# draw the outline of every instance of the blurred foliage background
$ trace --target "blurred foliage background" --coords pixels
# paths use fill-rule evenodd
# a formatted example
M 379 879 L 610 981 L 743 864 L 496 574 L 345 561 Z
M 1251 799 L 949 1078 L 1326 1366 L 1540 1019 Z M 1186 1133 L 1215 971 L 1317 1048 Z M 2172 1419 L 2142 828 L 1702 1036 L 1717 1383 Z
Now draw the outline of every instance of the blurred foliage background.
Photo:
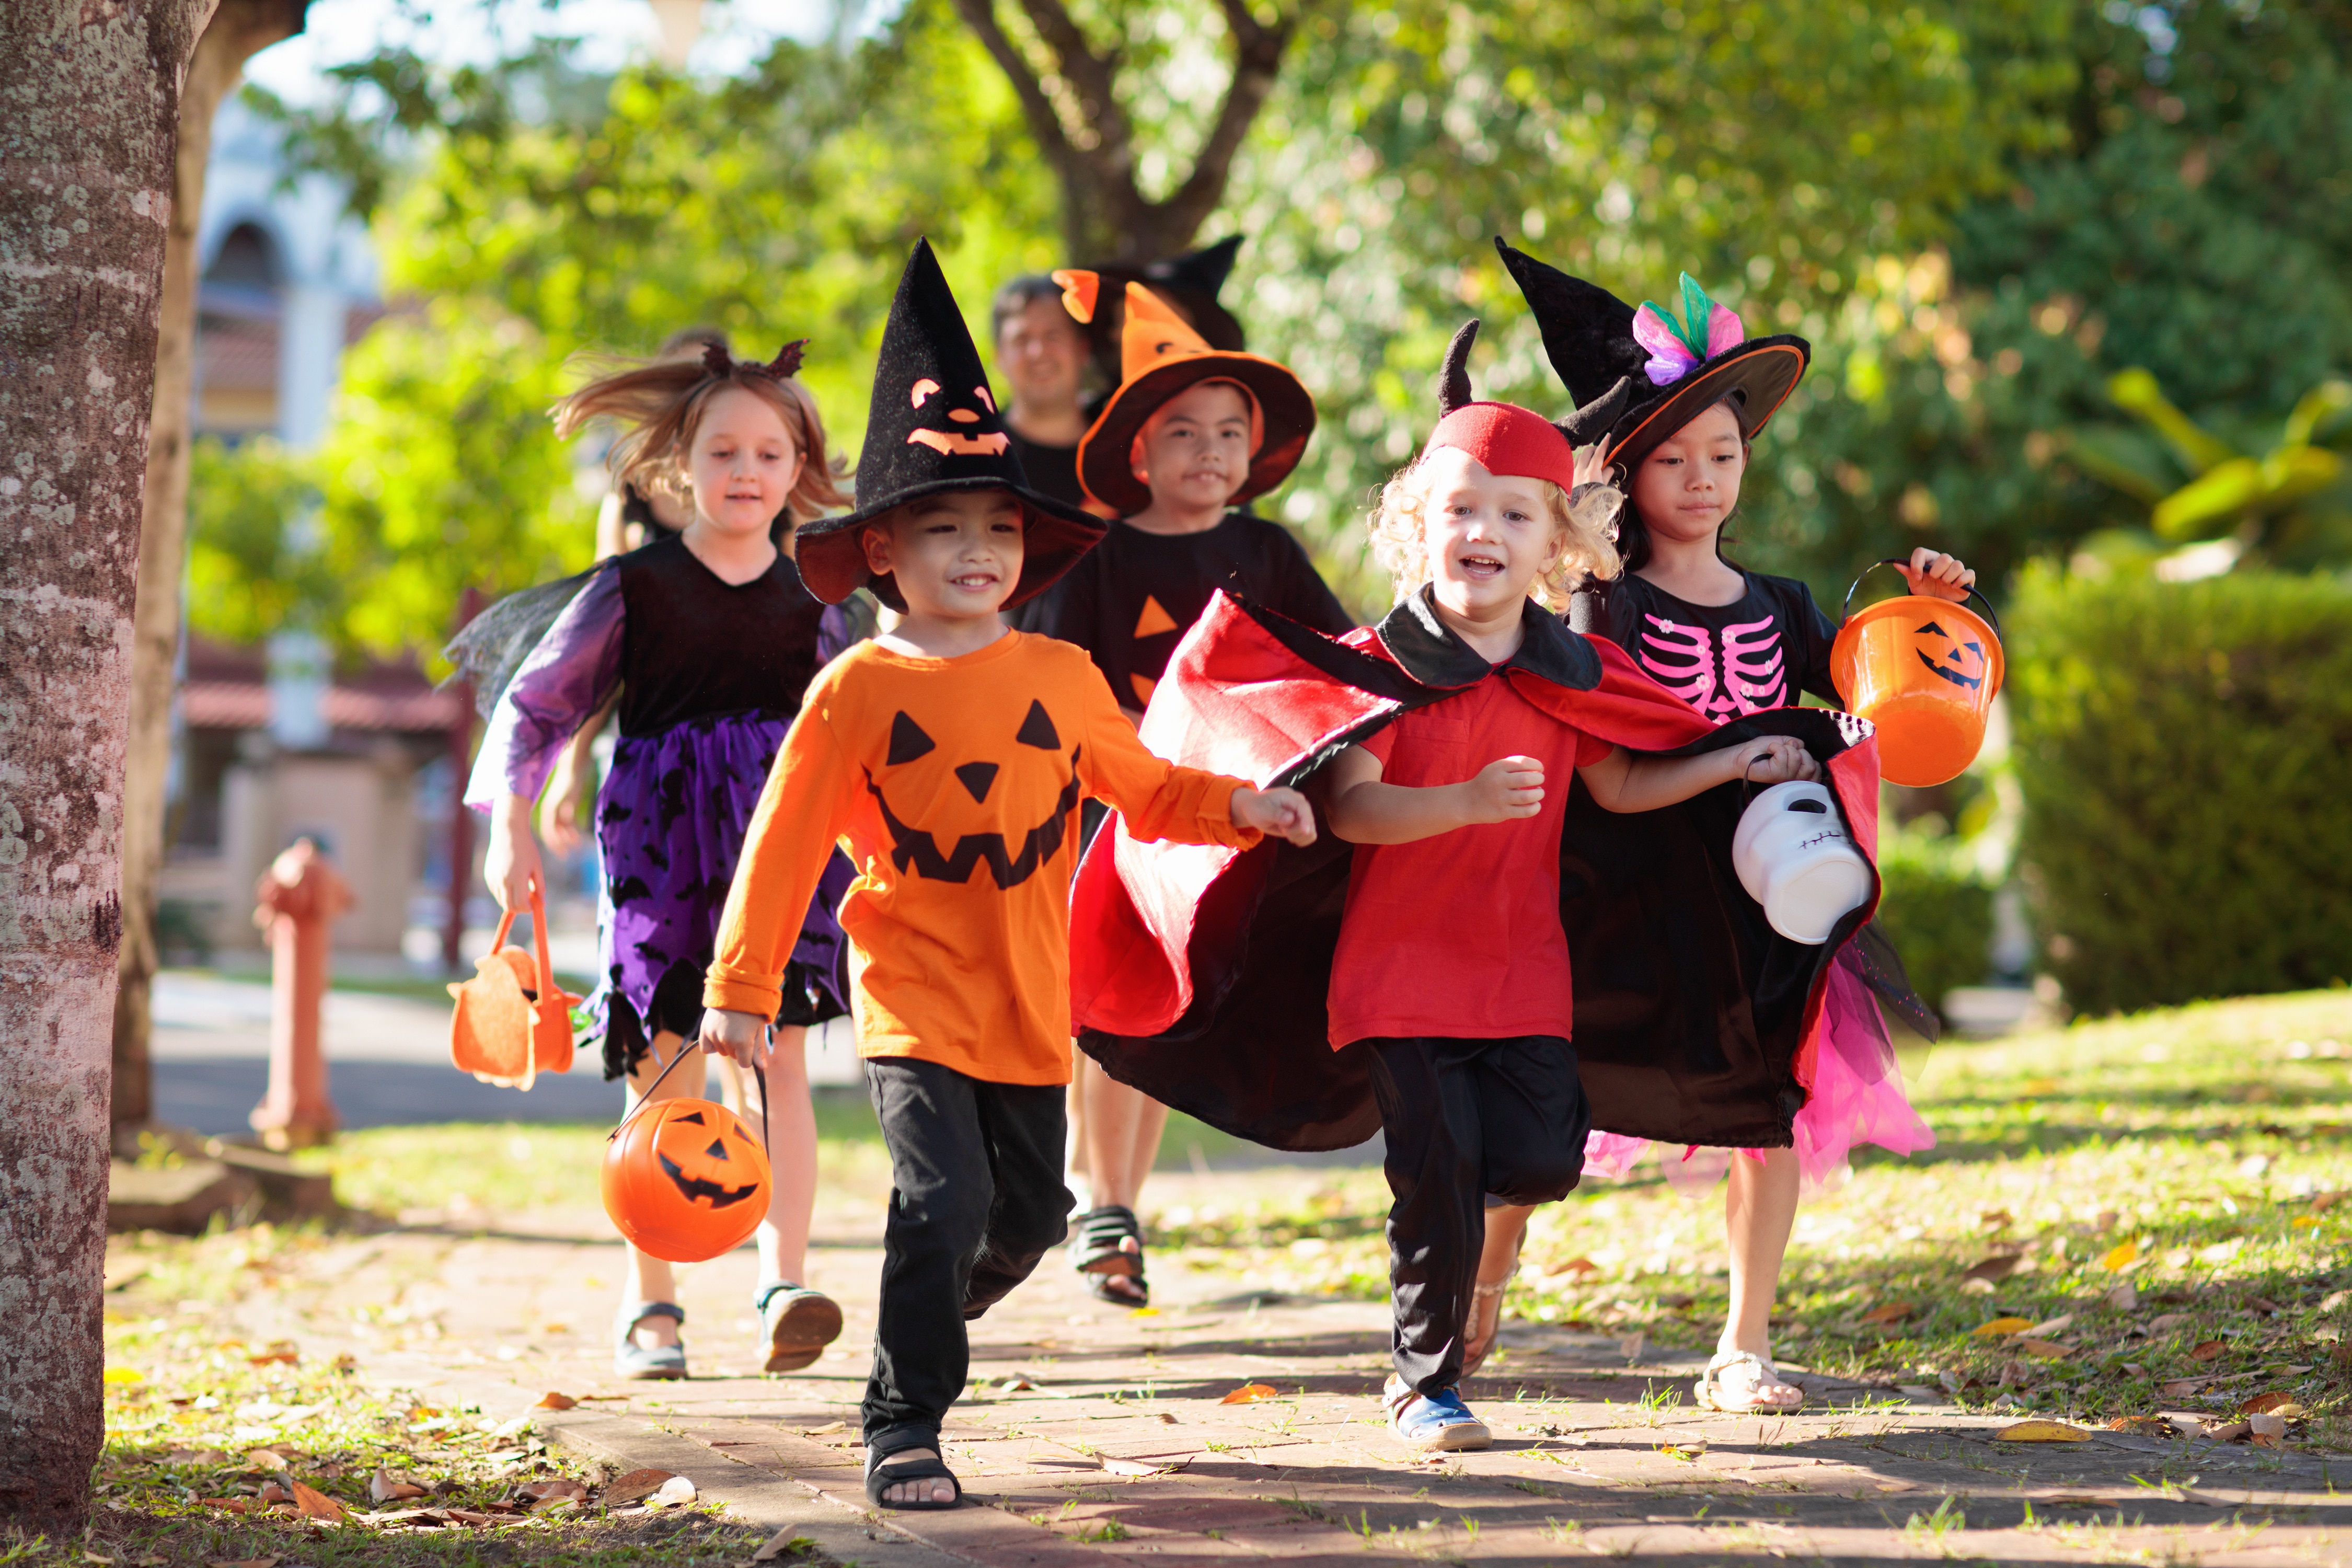
M 1566 396 L 1490 244 L 1496 235 L 1635 300 L 1664 298 L 1685 268 L 1758 331 L 1803 333 L 1815 367 L 1759 447 L 1732 538 L 1745 564 L 1803 577 L 1832 605 L 1864 564 L 1926 542 L 1964 555 L 2000 602 L 2035 562 L 2030 643 L 2011 658 L 2020 689 L 2137 690 L 2161 664 L 2140 647 L 2098 681 L 2036 667 L 2040 657 L 2096 661 L 2104 620 L 2065 630 L 2071 582 L 2127 584 L 2150 627 L 2209 613 L 2186 589 L 2220 573 L 2340 574 L 2352 559 L 2352 0 L 1263 0 L 1247 15 L 1288 33 L 1277 73 L 1193 242 L 1248 237 L 1224 296 L 1259 350 L 1292 363 L 1317 395 L 1323 422 L 1304 465 L 1267 508 L 1298 531 L 1341 595 L 1369 617 L 1388 597 L 1361 539 L 1369 497 L 1427 432 L 1443 343 L 1467 315 L 1486 321 L 1472 372 L 1481 393 L 1564 412 Z M 588 561 L 597 453 L 556 443 L 542 413 L 599 353 L 644 353 L 680 325 L 718 324 L 747 353 L 812 336 L 807 371 L 839 448 L 855 457 L 884 308 L 910 241 L 929 235 L 983 343 L 991 292 L 1010 275 L 1066 265 L 1065 193 L 1023 97 L 971 23 L 992 17 L 1084 142 L 1087 72 L 1056 70 L 1042 17 L 1064 16 L 1090 45 L 1133 134 L 1132 182 L 1155 201 L 1186 180 L 1234 76 L 1224 0 L 909 0 L 883 20 L 845 8 L 832 37 L 781 43 L 732 75 L 582 71 L 561 39 L 488 66 L 455 69 L 394 48 L 339 69 L 337 91 L 307 108 L 247 95 L 283 123 L 296 165 L 336 173 L 373 226 L 394 312 L 349 355 L 331 437 L 301 464 L 264 444 L 206 451 L 196 479 L 195 626 L 247 641 L 295 611 L 351 652 L 436 649 L 464 587 L 500 595 Z M 1968 981 L 2007 857 L 1897 838 L 1888 858 L 1936 984 Z M 2029 856 L 2101 819 L 2050 793 L 2055 732 L 2040 720 L 2022 796 Z M 1928 839 L 1961 834 L 1964 816 L 1945 797 L 1895 803 Z M 2078 964 L 2068 984 L 2105 1005 L 2176 998 L 2085 980 Z M 2280 984 L 2327 978 L 2298 960 Z

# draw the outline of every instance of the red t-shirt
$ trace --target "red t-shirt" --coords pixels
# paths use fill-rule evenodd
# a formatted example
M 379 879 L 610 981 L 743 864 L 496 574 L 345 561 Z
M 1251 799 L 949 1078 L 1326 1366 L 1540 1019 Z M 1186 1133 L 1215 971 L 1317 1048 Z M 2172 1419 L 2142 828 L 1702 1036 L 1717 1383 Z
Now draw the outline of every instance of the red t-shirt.
M 1573 1014 L 1570 953 L 1559 915 L 1559 854 L 1564 809 L 1576 768 L 1605 759 L 1612 747 L 1531 705 L 1499 670 L 1459 693 L 1409 711 L 1360 744 L 1382 762 L 1384 784 L 1420 787 L 1463 783 L 1501 757 L 1526 754 L 1543 763 L 1546 796 L 1535 817 L 1465 826 L 1412 843 L 1357 847 L 1328 993 L 1329 1038 L 1334 1049 L 1366 1037 L 1495 1038 L 1539 1034 L 1569 1037 Z

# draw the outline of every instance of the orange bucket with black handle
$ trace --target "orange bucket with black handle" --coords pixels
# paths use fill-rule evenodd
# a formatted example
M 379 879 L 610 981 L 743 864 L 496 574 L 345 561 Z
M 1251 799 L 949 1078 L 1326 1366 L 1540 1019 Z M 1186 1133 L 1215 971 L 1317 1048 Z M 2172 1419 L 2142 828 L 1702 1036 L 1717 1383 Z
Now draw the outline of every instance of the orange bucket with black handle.
M 1960 602 L 1911 594 L 1882 601 L 1847 616 L 1832 647 L 1832 676 L 1850 712 L 1871 721 L 1877 729 L 1882 774 L 1887 781 L 1912 788 L 1943 784 L 1966 770 L 1981 750 L 1991 703 L 2006 673 L 1997 619 L 1983 595 L 1971 587 L 1969 593 L 1985 606 L 1981 616 Z M 1862 579 L 1858 576 L 1845 598 L 1847 609 Z M 1907 563 L 1890 558 L 1868 569 Z

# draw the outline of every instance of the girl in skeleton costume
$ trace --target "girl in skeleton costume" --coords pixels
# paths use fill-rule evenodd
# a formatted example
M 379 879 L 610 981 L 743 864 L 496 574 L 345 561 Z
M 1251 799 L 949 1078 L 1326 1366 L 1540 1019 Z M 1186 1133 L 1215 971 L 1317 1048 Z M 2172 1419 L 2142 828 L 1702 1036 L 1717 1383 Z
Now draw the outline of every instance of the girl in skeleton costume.
M 1801 582 L 1749 572 L 1722 557 L 1721 531 L 1734 512 L 1752 440 L 1805 372 L 1810 346 L 1796 337 L 1748 338 L 1738 317 L 1683 276 L 1680 316 L 1647 302 L 1635 310 L 1595 287 L 1496 242 L 1539 321 L 1549 354 L 1580 405 L 1560 426 L 1579 450 L 1579 479 L 1610 479 L 1627 494 L 1618 542 L 1625 570 L 1614 581 L 1591 583 L 1573 599 L 1570 624 L 1622 646 L 1647 673 L 1715 723 L 1801 703 L 1802 692 L 1843 706 L 1828 668 L 1835 629 Z M 1702 1403 L 1733 1412 L 1794 1410 L 1806 1397 L 1771 1365 L 1766 1323 L 1801 1190 L 1839 1179 L 1853 1145 L 1868 1142 L 1907 1154 L 1935 1142 L 1906 1096 L 1878 998 L 1931 1040 L 1937 1022 L 1912 991 L 1882 932 L 1867 924 L 1829 966 L 1823 1006 L 1799 1073 L 1808 1098 L 1794 1118 L 1794 1148 L 1692 1151 L 1664 1160 L 1669 1180 L 1690 1195 L 1706 1191 L 1728 1164 L 1729 1311 L 1718 1349 L 1696 1393 Z M 1529 1211 L 1502 1207 L 1490 1213 L 1470 1348 L 1476 1358 L 1490 1348 Z M 1915 594 L 1960 600 L 1976 575 L 1956 558 L 1921 547 L 1902 569 Z M 1649 1145 L 1597 1125 L 1587 1144 L 1587 1172 L 1622 1177 Z
M 585 1005 L 591 1037 L 602 1036 L 606 1078 L 626 1078 L 633 1100 L 698 1033 L 701 979 L 757 793 L 811 678 L 851 637 L 803 585 L 789 550 L 791 522 L 846 504 L 814 402 L 795 379 L 800 344 L 764 365 L 737 363 L 715 343 L 693 359 L 642 363 L 593 383 L 558 406 L 557 429 L 566 437 L 597 416 L 628 426 L 609 458 L 621 485 L 688 500 L 687 525 L 570 579 L 512 595 L 477 618 L 449 652 L 493 703 L 466 800 L 493 818 L 484 878 L 503 906 L 514 909 L 542 879 L 531 811 L 559 752 L 614 702 L 621 734 L 595 811 L 604 880 L 600 903 L 600 984 Z M 833 913 L 853 874 L 837 854 L 803 920 L 766 1060 L 776 1180 L 760 1238 L 763 1281 L 754 1298 L 770 1339 L 768 1371 L 805 1367 L 840 1331 L 839 1306 L 801 1284 L 814 1184 L 814 1130 L 803 1057 L 804 1028 L 845 1011 L 845 946 Z M 669 1266 L 633 1249 L 616 1325 L 616 1373 L 630 1378 L 681 1378 L 686 1365 Z M 700 1074 L 675 1073 L 664 1094 L 692 1092 Z

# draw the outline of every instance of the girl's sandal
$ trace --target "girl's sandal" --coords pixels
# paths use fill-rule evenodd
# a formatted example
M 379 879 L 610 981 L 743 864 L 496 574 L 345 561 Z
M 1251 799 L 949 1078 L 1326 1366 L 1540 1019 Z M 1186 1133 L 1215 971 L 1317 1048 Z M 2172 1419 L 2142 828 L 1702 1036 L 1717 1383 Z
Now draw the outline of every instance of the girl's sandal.
M 938 1436 L 903 1428 L 867 1442 L 864 1486 L 870 1503 L 878 1508 L 914 1511 L 947 1510 L 961 1505 L 961 1485 L 938 1452 Z M 888 1489 L 906 1483 L 946 1479 L 954 1489 L 954 1497 L 943 1501 L 926 1497 L 917 1500 L 889 1501 L 885 1495 Z M 925 1456 L 898 1459 L 894 1457 L 912 1449 L 930 1450 Z
M 1471 1320 L 1460 1376 L 1465 1379 L 1476 1373 L 1495 1347 L 1499 1334 L 1502 1300 L 1512 1279 L 1518 1274 L 1517 1262 L 1503 1279 L 1474 1285 Z
M 1120 1205 L 1104 1205 L 1080 1215 L 1069 1247 L 1073 1268 L 1086 1278 L 1090 1291 L 1097 1300 L 1137 1309 L 1149 1304 L 1150 1293 L 1144 1276 L 1144 1262 L 1139 1226 L 1133 1210 Z
M 1712 1358 L 1699 1381 L 1693 1385 L 1694 1399 L 1700 1405 L 1727 1414 L 1791 1414 L 1802 1408 L 1807 1397 L 1803 1389 L 1781 1377 L 1774 1364 L 1762 1357 L 1748 1352 L 1720 1352 Z
M 837 1303 L 823 1293 L 793 1282 L 771 1281 L 755 1293 L 755 1309 L 769 1337 L 769 1352 L 762 1371 L 776 1373 L 800 1370 L 814 1363 L 843 1330 L 843 1311 Z

